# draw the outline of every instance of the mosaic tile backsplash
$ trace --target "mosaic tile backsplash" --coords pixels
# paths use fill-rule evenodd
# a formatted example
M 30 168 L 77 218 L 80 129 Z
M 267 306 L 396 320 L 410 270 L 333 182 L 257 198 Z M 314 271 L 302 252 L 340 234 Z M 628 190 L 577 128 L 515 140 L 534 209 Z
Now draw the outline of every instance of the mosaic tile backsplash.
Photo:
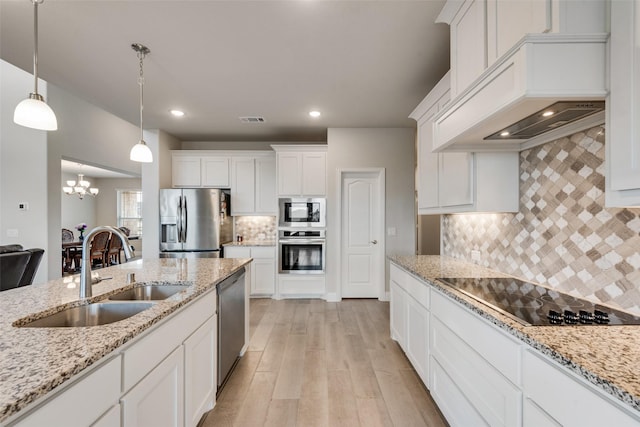
M 276 217 L 272 216 L 238 216 L 234 218 L 234 236 L 242 235 L 244 241 L 272 240 L 276 240 L 277 229 L 276 222 Z
M 599 126 L 520 153 L 520 208 L 518 213 L 443 215 L 442 221 L 443 254 L 471 262 L 471 250 L 480 250 L 480 265 L 543 284 L 573 295 L 620 308 L 640 315 L 640 209 L 604 208 L 604 171 L 604 127 Z

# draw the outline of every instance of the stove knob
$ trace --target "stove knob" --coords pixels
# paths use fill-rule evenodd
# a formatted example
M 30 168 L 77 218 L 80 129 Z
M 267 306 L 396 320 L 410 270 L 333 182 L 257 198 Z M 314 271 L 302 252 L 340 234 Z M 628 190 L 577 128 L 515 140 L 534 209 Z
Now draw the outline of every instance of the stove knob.
M 547 317 L 550 323 L 553 324 L 560 324 L 563 322 L 563 318 L 562 314 L 553 310 L 549 310 Z
M 594 322 L 594 316 L 593 314 L 589 312 L 584 310 L 580 310 L 579 313 L 579 319 L 580 323 L 585 324 L 590 324 Z
M 608 314 L 608 313 L 599 310 L 595 310 L 594 313 L 594 319 L 595 323 L 602 324 L 608 324 L 610 321 Z
M 564 317 L 565 323 L 570 324 L 577 324 L 579 320 L 579 319 L 578 315 L 574 312 L 569 310 L 565 310 L 564 313 Z

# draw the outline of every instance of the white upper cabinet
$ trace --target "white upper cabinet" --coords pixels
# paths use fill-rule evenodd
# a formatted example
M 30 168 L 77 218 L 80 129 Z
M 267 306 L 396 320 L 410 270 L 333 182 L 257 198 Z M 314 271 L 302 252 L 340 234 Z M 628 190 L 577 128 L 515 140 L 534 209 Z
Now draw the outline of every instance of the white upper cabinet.
M 230 184 L 230 157 L 213 155 L 209 152 L 188 151 L 172 151 L 172 183 L 173 187 L 187 187 L 191 188 L 198 187 L 225 188 L 229 188 Z
M 452 77 L 451 82 L 451 96 L 454 97 L 472 83 L 486 69 L 487 63 L 486 42 L 484 37 L 478 37 L 479 33 L 484 35 L 486 23 L 486 0 L 466 0 L 450 24 L 451 62 Z
M 439 151 L 487 151 L 520 150 L 561 137 L 603 121 L 603 112 L 582 118 L 569 125 L 558 128 L 554 126 L 540 127 L 541 133 L 531 132 L 516 134 L 512 132 L 498 138 L 487 139 L 522 119 L 538 113 L 558 101 L 602 101 L 607 93 L 606 76 L 607 0 L 449 0 L 436 20 L 450 25 L 451 55 L 451 103 L 434 117 L 434 150 Z
M 410 116 L 418 122 L 417 148 L 418 154 L 418 168 L 417 181 L 419 214 L 436 214 L 462 212 L 517 212 L 519 205 L 519 156 L 516 152 L 476 153 L 461 152 L 441 153 L 433 152 L 433 117 L 444 108 L 449 100 L 449 72 L 433 89 Z
M 275 182 L 276 178 L 275 156 L 274 152 L 248 152 L 241 156 L 233 156 L 231 164 L 231 209 L 232 215 L 276 215 L 277 207 Z
M 605 202 L 608 207 L 640 206 L 640 121 L 637 113 L 640 108 L 640 55 L 638 38 L 640 34 L 640 5 L 634 0 L 616 0 L 611 3 L 610 71 L 610 92 L 607 102 L 606 153 L 605 157 L 606 169 L 606 182 Z
M 277 180 L 278 196 L 305 197 L 322 196 L 326 196 L 326 145 L 273 145 L 277 158 Z

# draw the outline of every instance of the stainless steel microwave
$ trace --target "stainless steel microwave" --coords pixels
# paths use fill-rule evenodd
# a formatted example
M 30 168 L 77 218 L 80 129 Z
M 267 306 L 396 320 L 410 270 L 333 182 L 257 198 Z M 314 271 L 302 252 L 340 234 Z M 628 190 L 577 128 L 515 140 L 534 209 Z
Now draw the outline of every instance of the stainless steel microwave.
M 326 198 L 279 198 L 279 227 L 326 227 Z

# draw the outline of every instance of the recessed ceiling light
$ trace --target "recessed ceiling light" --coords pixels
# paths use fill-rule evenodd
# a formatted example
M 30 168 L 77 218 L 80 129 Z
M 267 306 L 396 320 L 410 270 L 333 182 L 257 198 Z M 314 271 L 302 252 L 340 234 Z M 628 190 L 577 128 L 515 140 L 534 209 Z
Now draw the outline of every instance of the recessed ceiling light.
M 544 117 L 548 117 L 553 115 L 554 113 L 554 111 L 550 110 L 546 110 L 548 111 L 543 112 L 542 116 Z
M 500 137 L 501 136 L 505 137 L 510 135 L 511 134 L 507 131 L 504 131 L 500 133 Z
M 169 111 L 173 116 L 178 117 L 182 117 L 186 114 L 183 111 L 175 109 L 173 109 Z
M 310 111 L 309 114 L 311 117 L 316 118 L 320 117 L 321 113 L 319 111 L 313 110 L 315 111 Z

